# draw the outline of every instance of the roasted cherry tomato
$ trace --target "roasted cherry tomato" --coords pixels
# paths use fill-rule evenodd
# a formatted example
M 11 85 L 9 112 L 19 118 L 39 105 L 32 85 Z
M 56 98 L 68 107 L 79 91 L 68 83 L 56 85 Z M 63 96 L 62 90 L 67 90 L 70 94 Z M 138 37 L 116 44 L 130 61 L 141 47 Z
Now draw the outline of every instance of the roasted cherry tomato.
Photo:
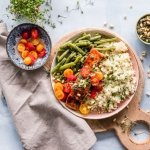
M 76 81 L 77 77 L 74 75 L 72 74 L 67 77 L 67 81 L 70 81 L 68 82 L 72 81 Z
M 39 34 L 38 30 L 36 29 L 32 29 L 31 32 L 31 37 L 34 39 L 38 38 Z
M 85 115 L 89 114 L 90 110 L 86 104 L 81 104 L 79 108 L 79 110 L 81 113 L 81 114 Z
M 80 71 L 81 76 L 85 78 L 89 76 L 91 70 L 89 66 L 84 66 Z
M 99 85 L 99 81 L 96 77 L 92 77 L 91 80 L 92 87 L 93 86 L 98 86 Z
M 64 70 L 64 71 L 63 75 L 64 73 L 64 77 L 69 77 L 67 76 L 73 75 L 73 70 L 71 69 L 68 69 Z
M 26 44 L 26 48 L 30 51 L 35 50 L 35 46 L 30 42 L 27 42 Z
M 46 55 L 46 50 L 44 48 L 42 51 L 38 53 L 38 55 L 41 59 L 42 58 Z
M 95 98 L 97 94 L 97 92 L 93 90 L 92 92 L 91 90 L 90 97 L 91 98 Z
M 71 91 L 71 85 L 68 83 L 64 83 L 63 86 L 63 91 L 66 93 L 70 93 Z
M 30 38 L 30 35 L 28 31 L 23 31 L 21 35 L 23 39 L 27 39 Z

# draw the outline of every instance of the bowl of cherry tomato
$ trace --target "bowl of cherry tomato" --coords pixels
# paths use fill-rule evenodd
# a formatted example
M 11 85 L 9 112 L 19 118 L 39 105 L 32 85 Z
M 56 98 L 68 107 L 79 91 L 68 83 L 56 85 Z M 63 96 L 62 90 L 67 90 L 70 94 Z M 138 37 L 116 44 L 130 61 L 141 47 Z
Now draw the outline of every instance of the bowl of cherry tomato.
M 6 50 L 8 55 L 14 64 L 18 67 L 25 70 L 34 70 L 39 68 L 43 66 L 46 62 L 50 54 L 51 48 L 51 40 L 47 32 L 41 27 L 35 24 L 28 23 L 24 23 L 17 26 L 12 30 L 8 36 L 6 43 Z

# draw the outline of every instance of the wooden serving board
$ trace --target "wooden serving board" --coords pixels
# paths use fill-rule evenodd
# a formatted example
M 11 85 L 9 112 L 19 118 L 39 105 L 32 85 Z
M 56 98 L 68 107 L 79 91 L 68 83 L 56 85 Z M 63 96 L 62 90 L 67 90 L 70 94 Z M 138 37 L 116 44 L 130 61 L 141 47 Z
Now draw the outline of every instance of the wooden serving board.
M 130 130 L 133 125 L 140 122 L 144 122 L 145 123 L 150 127 L 150 115 L 139 108 L 139 104 L 141 100 L 144 86 L 144 73 L 143 68 L 141 62 L 136 54 L 132 48 L 128 45 L 132 51 L 132 55 L 134 55 L 138 64 L 139 74 L 139 78 L 138 87 L 134 96 L 132 100 L 129 104 L 127 108 L 124 109 L 119 113 L 112 117 L 106 119 L 96 120 L 86 120 L 87 122 L 94 132 L 102 132 L 110 130 L 115 130 L 116 133 L 121 142 L 127 150 L 150 150 L 150 139 L 144 142 L 139 144 L 134 142 L 133 140 L 129 135 Z M 58 47 L 59 46 L 69 39 L 69 36 L 74 35 L 75 35 L 76 32 L 73 32 L 65 36 L 53 46 L 48 62 L 44 66 L 46 70 L 50 70 L 52 61 L 56 53 L 56 51 Z M 86 31 L 84 29 L 83 30 L 76 31 L 78 32 Z M 124 39 L 120 38 L 121 40 L 125 41 Z M 98 27 L 97 30 L 99 29 L 100 30 Z

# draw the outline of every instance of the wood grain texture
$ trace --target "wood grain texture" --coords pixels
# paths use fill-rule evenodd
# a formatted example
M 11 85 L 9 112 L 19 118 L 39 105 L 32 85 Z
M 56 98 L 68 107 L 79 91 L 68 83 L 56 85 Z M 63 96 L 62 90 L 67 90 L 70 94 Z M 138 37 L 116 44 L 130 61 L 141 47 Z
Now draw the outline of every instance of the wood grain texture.
M 121 142 L 127 150 L 150 150 L 150 139 L 141 144 L 140 144 L 133 142 L 133 140 L 129 138 L 129 134 L 130 128 L 126 128 L 123 133 L 123 129 L 120 123 L 124 122 L 124 121 L 128 123 L 144 122 L 149 126 L 150 126 L 150 115 L 139 108 L 139 104 L 141 100 L 144 86 L 144 73 L 143 68 L 141 62 L 135 52 L 132 47 L 128 45 L 128 46 L 131 50 L 132 55 L 135 57 L 138 65 L 139 73 L 139 78 L 138 87 L 134 96 L 132 100 L 129 104 L 127 108 L 124 109 L 120 112 L 114 116 L 106 119 L 96 120 L 86 120 L 87 122 L 94 132 L 102 132 L 110 130 L 115 130 L 116 133 Z M 72 37 L 75 36 L 77 33 L 84 32 L 87 30 L 91 30 L 91 28 L 89 29 L 82 29 L 78 31 L 73 32 L 65 36 L 54 45 L 53 46 L 48 62 L 44 66 L 46 70 L 50 70 L 52 62 L 53 59 L 56 53 L 57 48 L 63 43 L 69 40 L 71 36 Z M 102 29 L 96 28 L 96 30 L 100 30 Z M 124 41 L 126 41 L 120 37 L 119 38 Z M 119 36 L 117 35 L 116 35 L 117 37 Z

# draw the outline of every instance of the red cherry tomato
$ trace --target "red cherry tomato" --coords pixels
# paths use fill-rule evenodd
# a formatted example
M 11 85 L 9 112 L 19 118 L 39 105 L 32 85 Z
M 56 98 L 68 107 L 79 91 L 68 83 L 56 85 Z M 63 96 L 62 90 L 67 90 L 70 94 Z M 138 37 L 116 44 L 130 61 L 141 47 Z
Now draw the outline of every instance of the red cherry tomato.
M 90 72 L 90 70 L 91 70 L 89 66 L 84 66 L 80 71 L 81 76 L 85 78 L 89 76 Z
M 95 98 L 97 94 L 97 92 L 93 90 L 92 92 L 91 90 L 90 96 L 91 98 Z
M 21 35 L 23 39 L 28 39 L 30 36 L 28 31 L 23 31 Z
M 46 55 L 46 50 L 44 48 L 42 51 L 38 53 L 38 55 L 41 59 L 42 58 Z
M 70 93 L 71 91 L 71 85 L 68 83 L 64 83 L 63 86 L 63 91 L 66 93 Z
M 34 47 L 33 43 L 29 42 L 27 42 L 26 47 L 29 51 L 35 50 L 35 45 Z
M 30 57 L 32 61 L 30 65 L 33 65 L 34 64 L 36 60 L 34 56 L 30 54 L 27 56 Z
M 98 86 L 99 85 L 99 81 L 96 77 L 92 77 L 94 78 L 91 78 L 91 82 L 92 86 Z
M 31 37 L 34 39 L 38 38 L 39 34 L 38 30 L 36 29 L 32 29 L 31 32 Z
M 67 81 L 74 81 L 78 78 L 74 75 L 72 74 L 67 77 Z

